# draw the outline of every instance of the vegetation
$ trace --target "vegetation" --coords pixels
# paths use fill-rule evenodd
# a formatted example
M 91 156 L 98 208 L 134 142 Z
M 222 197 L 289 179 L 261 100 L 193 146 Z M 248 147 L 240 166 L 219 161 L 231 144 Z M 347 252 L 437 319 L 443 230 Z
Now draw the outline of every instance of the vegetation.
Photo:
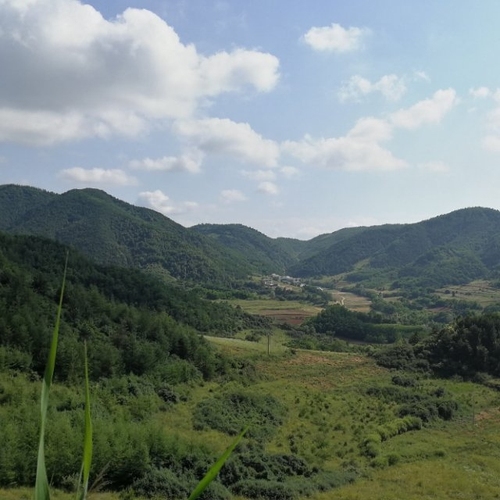
M 41 233 L 67 241 L 100 261 L 99 265 L 71 250 L 54 377 L 45 423 L 45 459 L 48 478 L 62 500 L 78 485 L 86 405 L 83 344 L 87 343 L 94 437 L 90 479 L 96 500 L 187 497 L 245 426 L 250 426 L 244 439 L 201 498 L 364 498 L 391 500 L 425 498 L 494 498 L 500 488 L 500 466 L 498 461 L 500 317 L 496 298 L 500 247 L 495 236 L 498 212 L 472 208 L 414 225 L 346 229 L 305 242 L 288 239 L 273 240 L 242 226 L 204 226 L 188 230 L 153 212 L 128 205 L 96 190 L 71 191 L 62 195 L 22 187 L 0 186 L 0 228 L 10 232 Z M 62 262 L 68 248 L 43 237 L 0 234 L 0 489 L 1 498 L 19 498 L 35 484 L 40 417 L 39 396 L 61 290 Z M 321 274 L 304 286 L 269 287 L 251 272 L 274 271 Z M 356 312 L 331 301 L 348 302 L 352 292 L 361 297 L 365 313 Z M 92 225 L 103 244 L 89 236 L 88 227 Z M 126 264 L 127 269 L 103 264 Z

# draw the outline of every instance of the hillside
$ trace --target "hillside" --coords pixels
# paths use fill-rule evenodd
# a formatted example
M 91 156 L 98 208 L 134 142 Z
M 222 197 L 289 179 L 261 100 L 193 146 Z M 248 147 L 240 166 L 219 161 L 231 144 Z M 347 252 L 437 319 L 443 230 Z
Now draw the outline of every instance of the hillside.
M 196 292 L 169 285 L 139 270 L 99 266 L 72 250 L 69 256 L 69 266 L 62 323 L 64 368 L 59 375 L 64 378 L 70 375 L 63 370 L 74 370 L 76 365 L 81 367 L 81 358 L 73 353 L 84 339 L 90 342 L 90 368 L 95 377 L 133 373 L 138 374 L 166 368 L 171 356 L 187 360 L 203 371 L 205 368 L 212 372 L 216 369 L 215 365 L 209 369 L 203 358 L 209 352 L 196 333 L 232 334 L 241 329 L 268 324 L 265 320 L 245 313 L 222 302 L 209 302 L 197 296 Z M 16 236 L 0 233 L 0 344 L 30 356 L 25 361 L 32 370 L 42 373 L 47 351 L 67 247 L 47 239 L 31 236 Z M 198 352 L 204 346 L 206 353 Z
M 272 239 L 256 230 L 240 224 L 202 224 L 191 227 L 191 229 L 199 233 L 212 238 L 220 244 L 241 254 L 242 258 L 262 274 L 276 273 L 285 274 L 287 268 L 292 264 L 298 261 L 298 258 L 293 256 L 293 253 L 278 241 Z
M 222 247 L 211 239 L 189 230 L 156 212 L 145 208 L 133 206 L 96 189 L 72 190 L 59 195 L 17 186 L 1 186 L 0 191 L 0 213 L 4 214 L 0 229 L 10 233 L 39 235 L 70 245 L 101 264 L 135 267 L 166 273 L 173 277 L 208 282 L 219 282 L 245 276 L 252 272 L 252 267 L 239 256 Z
M 368 228 L 336 243 L 291 267 L 289 272 L 297 276 L 334 275 L 347 272 L 347 279 L 360 282 L 375 275 L 387 281 L 395 281 L 399 284 L 411 283 L 423 286 L 437 287 L 450 284 L 464 283 L 476 279 L 495 276 L 495 272 L 500 262 L 500 212 L 485 208 L 470 208 L 460 210 L 415 224 L 389 225 Z
M 480 279 L 498 279 L 500 260 L 500 211 L 480 207 L 463 209 L 414 224 L 390 224 L 368 227 L 346 228 L 305 241 L 288 238 L 271 238 L 254 229 L 238 224 L 201 224 L 188 229 L 155 211 L 125 203 L 97 189 L 72 190 L 60 195 L 29 187 L 8 185 L 0 187 L 0 230 L 11 233 L 40 235 L 72 246 L 99 263 L 148 269 L 166 277 L 215 284 L 227 284 L 250 275 L 276 273 L 305 278 L 342 275 L 347 282 L 362 284 L 370 288 L 436 288 L 461 284 Z

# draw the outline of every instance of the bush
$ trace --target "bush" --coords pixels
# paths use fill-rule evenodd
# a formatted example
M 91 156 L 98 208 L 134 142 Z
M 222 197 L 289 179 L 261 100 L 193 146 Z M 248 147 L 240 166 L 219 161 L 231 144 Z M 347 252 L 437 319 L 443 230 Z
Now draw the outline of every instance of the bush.
M 418 381 L 416 378 L 402 375 L 394 375 L 392 378 L 392 383 L 398 386 L 405 387 L 414 387 L 417 385 Z
M 256 499 L 257 498 L 275 500 L 294 500 L 299 498 L 299 492 L 292 489 L 282 482 L 262 480 L 242 480 L 235 484 L 231 489 L 233 493 L 238 495 Z
M 283 422 L 286 414 L 286 408 L 276 399 L 272 396 L 255 394 L 241 391 L 235 391 L 200 402 L 195 409 L 193 416 L 194 426 L 196 430 L 215 429 L 234 436 L 242 430 L 245 426 L 250 425 L 247 436 L 260 440 L 269 439 Z

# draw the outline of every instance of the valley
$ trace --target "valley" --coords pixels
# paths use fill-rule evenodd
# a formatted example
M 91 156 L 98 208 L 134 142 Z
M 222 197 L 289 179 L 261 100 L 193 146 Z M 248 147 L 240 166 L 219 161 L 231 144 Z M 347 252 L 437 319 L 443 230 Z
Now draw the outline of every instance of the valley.
M 0 443 L 0 498 L 7 500 L 30 498 L 36 472 L 40 388 L 52 336 L 65 254 L 69 251 L 69 267 L 63 305 L 54 386 L 50 396 L 45 459 L 55 499 L 74 498 L 83 436 L 83 342 L 87 342 L 94 440 L 91 499 L 108 500 L 187 498 L 199 480 L 245 425 L 250 430 L 202 498 L 340 499 L 494 498 L 500 488 L 500 411 L 500 324 L 499 249 L 495 233 L 500 214 L 488 209 L 468 209 L 412 225 L 351 228 L 305 241 L 271 238 L 243 225 L 183 227 L 152 211 L 121 202 L 98 190 L 79 190 L 59 195 L 21 186 L 0 186 Z M 298 278 L 272 284 L 268 277 L 273 274 Z

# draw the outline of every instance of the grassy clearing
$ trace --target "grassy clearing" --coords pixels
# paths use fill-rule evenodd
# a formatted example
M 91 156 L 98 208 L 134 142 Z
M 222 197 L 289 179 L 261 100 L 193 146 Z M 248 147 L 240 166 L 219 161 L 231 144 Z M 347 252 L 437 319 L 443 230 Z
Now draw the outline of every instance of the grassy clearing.
M 265 445 L 262 453 L 294 454 L 305 459 L 308 464 L 330 471 L 354 470 L 359 476 L 355 483 L 310 496 L 313 500 L 340 499 L 410 500 L 426 498 L 438 500 L 451 499 L 497 498 L 500 491 L 500 397 L 498 392 L 480 385 L 449 380 L 418 379 L 414 390 L 422 394 L 439 389 L 452 396 L 459 404 L 458 418 L 450 422 L 438 421 L 420 430 L 412 430 L 383 441 L 380 445 L 380 455 L 374 459 L 363 455 L 362 442 L 380 426 L 388 426 L 396 417 L 397 404 L 368 394 L 368 388 L 390 386 L 394 373 L 375 365 L 373 359 L 358 354 L 287 350 L 282 345 L 286 338 L 275 337 L 270 356 L 266 355 L 267 339 L 251 342 L 240 339 L 208 338 L 215 344 L 242 362 L 249 362 L 255 369 L 255 376 L 237 381 L 177 385 L 175 389 L 180 397 L 179 402 L 153 416 L 168 435 L 188 443 L 192 449 L 208 449 L 219 456 L 234 439 L 225 433 L 211 429 L 194 431 L 193 414 L 201 402 L 237 393 L 276 398 L 287 410 L 283 422 Z M 30 490 L 0 490 L 1 500 L 32 499 Z M 119 495 L 92 494 L 93 500 L 117 500 Z M 53 499 L 66 500 L 75 496 L 55 492 Z
M 460 285 L 448 286 L 439 290 L 438 293 L 442 298 L 450 299 L 452 297 L 456 299 L 476 302 L 483 307 L 494 304 L 500 304 L 500 289 L 492 286 L 488 281 L 482 280 L 477 280 L 465 285 Z
M 349 292 L 339 291 L 332 291 L 332 301 L 342 303 L 342 298 L 345 306 L 346 307 L 351 310 L 366 313 L 370 311 L 371 301 L 367 297 L 363 297 Z
M 499 398 L 496 392 L 475 384 L 444 380 L 424 380 L 420 382 L 422 390 L 431 390 L 440 387 L 454 396 L 461 406 L 458 420 L 447 423 L 437 423 L 420 431 L 411 431 L 382 443 L 382 454 L 393 457 L 394 465 L 372 466 L 360 453 L 360 441 L 378 425 L 391 421 L 394 417 L 394 406 L 366 396 L 366 389 L 372 385 L 389 384 L 393 374 L 375 365 L 371 359 L 353 354 L 297 351 L 295 355 L 257 359 L 257 370 L 265 379 L 252 386 L 257 392 L 278 395 L 289 409 L 289 417 L 268 447 L 270 451 L 280 453 L 294 451 L 316 465 L 334 469 L 349 464 L 362 470 L 365 477 L 350 485 L 322 494 L 312 495 L 313 499 L 370 499 L 390 500 L 431 498 L 436 499 L 477 498 L 499 498 L 500 484 L 500 438 L 497 434 L 500 423 Z M 240 355 L 247 344 L 240 344 Z
M 288 338 L 282 330 L 275 330 L 270 333 L 270 338 L 268 339 L 267 335 L 263 335 L 258 341 L 249 341 L 244 339 L 248 332 L 243 331 L 238 333 L 235 338 L 228 338 L 205 336 L 205 338 L 214 344 L 220 346 L 227 353 L 238 351 L 243 355 L 247 354 L 251 352 L 258 353 L 267 353 L 268 347 L 271 353 L 285 353 L 288 349 L 285 345 L 288 340 Z

